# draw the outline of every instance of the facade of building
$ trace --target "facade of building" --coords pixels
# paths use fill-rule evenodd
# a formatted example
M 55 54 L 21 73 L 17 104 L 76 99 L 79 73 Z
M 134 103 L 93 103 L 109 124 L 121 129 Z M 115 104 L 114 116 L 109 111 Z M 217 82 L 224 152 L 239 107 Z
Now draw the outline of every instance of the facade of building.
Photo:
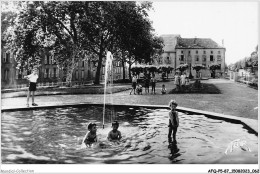
M 9 53 L 5 50 L 1 48 L 1 75 L 2 73 L 1 82 L 1 88 L 4 89 L 16 88 L 20 88 L 28 86 L 28 81 L 23 77 L 31 73 L 27 69 L 29 68 L 18 68 L 13 54 Z M 38 69 L 38 73 L 39 77 L 37 81 L 38 86 L 49 86 L 56 85 L 61 82 L 65 82 L 66 78 L 63 72 L 63 68 L 59 66 L 55 61 L 55 57 L 47 51 L 43 51 L 41 55 L 42 59 Z M 86 58 L 81 60 L 77 63 L 72 75 L 72 84 L 78 85 L 82 85 L 91 83 L 94 81 L 97 68 L 93 62 Z M 118 61 L 113 61 L 113 79 L 115 80 L 123 78 L 123 70 L 122 63 Z M 101 70 L 100 79 L 101 83 L 104 79 L 105 73 L 105 64 L 103 64 Z M 123 66 L 125 67 L 125 75 L 127 78 L 128 74 L 127 66 Z
M 219 45 L 211 39 L 207 38 L 181 38 L 180 35 L 162 35 L 161 37 L 163 38 L 165 46 L 164 47 L 164 52 L 161 56 L 165 63 L 170 60 L 172 66 L 175 70 L 181 64 L 187 64 L 192 67 L 194 65 L 199 64 L 203 65 L 207 68 L 200 71 L 200 77 L 210 77 L 212 76 L 211 72 L 209 68 L 211 64 L 216 64 L 220 65 L 220 70 L 216 70 L 216 76 L 220 76 L 224 74 L 225 66 L 225 48 Z M 196 71 L 191 68 L 186 69 L 186 74 L 189 74 L 191 69 L 191 74 L 195 77 Z

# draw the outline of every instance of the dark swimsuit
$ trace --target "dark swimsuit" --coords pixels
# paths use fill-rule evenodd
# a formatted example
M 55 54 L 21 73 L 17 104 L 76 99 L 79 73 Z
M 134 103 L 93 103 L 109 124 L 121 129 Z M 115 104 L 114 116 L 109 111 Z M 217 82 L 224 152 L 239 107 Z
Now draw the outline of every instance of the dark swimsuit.
M 173 122 L 174 120 L 174 124 L 171 123 L 171 119 L 169 119 L 169 127 L 174 127 L 178 125 L 176 116 L 176 112 L 175 112 L 171 114 L 175 114 L 172 116 L 174 117 Z
M 85 139 L 85 141 L 83 142 L 87 144 L 96 142 L 96 135 L 95 137 L 91 138 L 93 137 L 89 137 Z

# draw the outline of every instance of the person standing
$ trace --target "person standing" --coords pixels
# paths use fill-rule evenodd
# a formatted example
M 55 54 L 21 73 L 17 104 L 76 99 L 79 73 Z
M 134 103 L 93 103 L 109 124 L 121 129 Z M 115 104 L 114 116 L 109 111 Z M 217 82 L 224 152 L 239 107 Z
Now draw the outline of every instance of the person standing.
M 33 68 L 33 73 L 27 76 L 24 77 L 29 80 L 29 85 L 27 97 L 27 107 L 29 107 L 29 99 L 32 91 L 32 105 L 34 106 L 38 106 L 34 101 L 34 97 L 36 89 L 36 85 L 38 77 L 37 68 Z
M 133 90 L 135 95 L 136 94 L 135 91 L 136 91 L 137 79 L 135 74 L 132 79 L 132 88 L 130 94 L 130 96 Z
M 180 78 L 181 90 L 184 91 L 185 87 L 185 83 L 186 75 L 185 73 L 183 74 L 182 74 Z
M 149 95 L 149 85 L 150 81 L 148 75 L 145 75 L 145 93 L 147 94 L 148 93 Z
M 175 91 L 179 91 L 180 89 L 180 77 L 178 72 L 176 72 L 175 75 L 174 80 L 176 87 L 177 90 Z
M 153 73 L 151 80 L 152 92 L 150 92 L 155 94 L 155 90 L 156 82 L 155 75 Z
M 169 106 L 171 110 L 169 112 L 169 123 L 168 128 L 169 126 L 168 138 L 169 146 L 173 144 L 177 144 L 176 137 L 177 129 L 179 125 L 179 121 L 178 112 L 177 113 L 176 108 L 178 105 L 175 100 L 172 100 L 169 102 Z

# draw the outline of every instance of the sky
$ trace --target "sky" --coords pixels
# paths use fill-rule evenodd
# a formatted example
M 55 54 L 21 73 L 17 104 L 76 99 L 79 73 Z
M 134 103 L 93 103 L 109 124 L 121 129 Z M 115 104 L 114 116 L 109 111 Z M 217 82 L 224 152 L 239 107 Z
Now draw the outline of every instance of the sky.
M 251 55 L 258 43 L 259 36 L 258 35 L 259 20 L 258 18 L 259 14 L 258 9 L 259 6 L 257 2 L 243 2 L 239 1 L 219 2 L 190 2 L 153 1 L 153 7 L 154 9 L 149 12 L 149 17 L 153 24 L 153 28 L 155 29 L 155 33 L 159 35 L 166 34 L 178 34 L 183 38 L 211 38 L 221 46 L 224 39 L 224 46 L 226 49 L 226 63 L 228 65 Z

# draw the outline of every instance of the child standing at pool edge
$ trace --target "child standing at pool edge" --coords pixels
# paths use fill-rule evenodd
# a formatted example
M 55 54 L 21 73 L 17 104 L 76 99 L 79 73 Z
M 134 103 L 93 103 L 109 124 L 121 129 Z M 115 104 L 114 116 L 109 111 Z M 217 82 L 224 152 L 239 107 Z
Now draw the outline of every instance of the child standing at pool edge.
M 120 140 L 122 138 L 121 133 L 118 129 L 119 125 L 120 124 L 116 121 L 115 120 L 112 124 L 112 126 L 113 130 L 112 130 L 108 133 L 108 137 L 107 137 L 109 141 L 113 141 Z
M 27 97 L 27 107 L 29 107 L 29 99 L 32 91 L 32 105 L 34 106 L 38 106 L 34 101 L 34 97 L 36 89 L 36 84 L 38 77 L 37 68 L 35 67 L 34 66 L 32 74 L 25 76 L 26 79 L 28 79 L 30 83 L 29 82 L 29 87 Z
M 168 141 L 170 145 L 169 145 L 170 147 L 171 143 L 173 143 L 177 144 L 176 137 L 177 129 L 179 125 L 178 111 L 177 113 L 176 109 L 177 105 L 178 105 L 175 100 L 171 100 L 169 103 L 169 106 L 171 110 L 170 109 L 169 116 L 169 126 L 168 124 L 169 130 L 168 137 Z M 172 140 L 173 137 L 173 142 Z

